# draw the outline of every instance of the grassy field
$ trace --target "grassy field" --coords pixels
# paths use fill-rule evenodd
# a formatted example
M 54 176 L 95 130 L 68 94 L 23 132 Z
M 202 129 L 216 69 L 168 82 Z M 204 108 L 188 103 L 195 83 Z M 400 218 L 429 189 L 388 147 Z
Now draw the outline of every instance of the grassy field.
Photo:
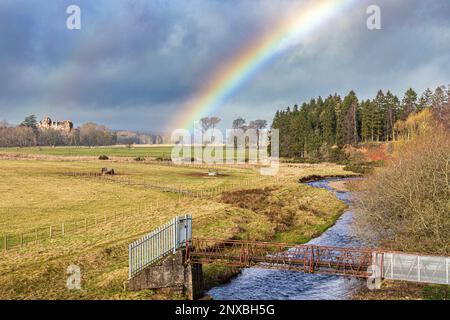
M 102 155 L 117 157 L 158 157 L 165 156 L 170 157 L 172 147 L 168 146 L 160 146 L 157 145 L 153 146 L 146 146 L 142 147 L 138 146 L 133 146 L 129 148 L 124 146 L 102 147 L 53 147 L 41 147 L 19 148 L 0 148 L 0 154 L 14 154 L 37 155 L 62 156 L 69 157 L 77 156 L 94 157 L 98 157 Z
M 97 172 L 105 165 L 105 161 L 70 161 L 0 160 L 0 193 L 2 197 L 0 204 L 0 235 L 6 233 L 15 234 L 75 219 L 90 218 L 107 213 L 117 212 L 121 214 L 88 229 L 40 241 L 10 250 L 1 250 L 0 255 L 0 299 L 150 299 L 183 298 L 162 296 L 149 291 L 143 292 L 129 292 L 124 290 L 124 283 L 127 278 L 127 244 L 177 215 L 191 213 L 194 218 L 194 235 L 198 237 L 205 236 L 223 239 L 236 238 L 260 240 L 275 240 L 301 243 L 317 235 L 333 223 L 345 207 L 334 195 L 324 190 L 315 189 L 298 183 L 299 177 L 311 175 L 349 174 L 339 166 L 330 164 L 312 165 L 282 166 L 277 177 L 261 177 L 256 168 L 220 168 L 221 177 L 207 177 L 207 170 L 185 167 L 173 167 L 135 162 L 112 162 L 107 164 L 115 169 L 118 174 L 111 182 L 87 176 L 71 176 L 67 173 Z M 173 192 L 163 192 L 139 184 L 131 185 L 122 183 L 121 178 L 130 181 L 166 184 L 196 190 L 209 190 L 219 187 L 230 186 L 227 190 L 215 194 L 206 199 L 183 197 Z M 66 269 L 71 263 L 81 267 L 83 291 L 66 290 Z M 226 271 L 222 268 L 205 265 L 205 278 L 212 284 Z M 245 186 L 242 181 L 253 181 L 253 185 Z

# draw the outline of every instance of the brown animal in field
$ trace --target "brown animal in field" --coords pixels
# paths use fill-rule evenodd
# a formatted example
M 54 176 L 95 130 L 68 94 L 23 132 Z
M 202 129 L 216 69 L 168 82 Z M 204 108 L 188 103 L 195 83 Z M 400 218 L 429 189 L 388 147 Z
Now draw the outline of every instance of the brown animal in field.
M 101 171 L 102 175 L 115 175 L 115 173 L 114 169 L 106 168 L 102 168 Z

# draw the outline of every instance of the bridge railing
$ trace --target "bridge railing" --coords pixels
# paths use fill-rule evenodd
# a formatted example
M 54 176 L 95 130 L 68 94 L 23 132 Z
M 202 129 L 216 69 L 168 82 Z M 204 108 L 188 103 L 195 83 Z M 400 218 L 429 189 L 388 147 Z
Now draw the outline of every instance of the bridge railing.
M 185 246 L 192 241 L 192 219 L 191 215 L 184 215 L 175 218 L 141 238 L 135 241 L 129 245 L 129 278 L 131 278 L 147 267 L 157 262 L 168 255 L 175 252 L 179 249 Z
M 385 252 L 381 255 L 378 255 L 376 264 L 381 267 L 381 274 L 384 279 L 409 281 L 418 282 L 440 284 L 450 284 L 449 280 L 450 276 L 450 258 L 443 256 L 430 256 L 391 252 Z

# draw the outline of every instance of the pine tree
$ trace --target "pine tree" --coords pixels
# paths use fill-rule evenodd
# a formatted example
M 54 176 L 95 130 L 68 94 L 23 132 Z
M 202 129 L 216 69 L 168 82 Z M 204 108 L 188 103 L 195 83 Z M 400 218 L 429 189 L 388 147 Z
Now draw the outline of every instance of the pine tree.
M 23 126 L 30 127 L 28 128 L 36 129 L 37 127 L 37 123 L 36 116 L 34 115 L 28 115 L 21 124 Z
M 351 91 L 344 99 L 342 104 L 342 108 L 343 116 L 342 121 L 343 140 L 344 144 L 356 144 L 359 140 L 358 126 L 359 116 L 359 108 L 358 99 L 354 91 Z
M 373 134 L 373 141 L 378 141 L 382 140 L 384 133 L 384 124 L 385 124 L 384 120 L 386 116 L 386 98 L 382 90 L 379 90 L 373 102 L 374 103 L 373 112 L 372 126 Z
M 384 132 L 383 136 L 385 137 L 385 141 L 390 141 L 393 139 L 394 135 L 394 126 L 398 116 L 399 102 L 398 98 L 395 96 L 389 91 L 386 93 L 385 100 L 386 109 L 385 118 Z
M 402 108 L 401 117 L 399 117 L 403 120 L 406 120 L 410 114 L 411 114 L 417 111 L 417 93 L 411 88 L 406 91 L 406 92 L 402 101 Z

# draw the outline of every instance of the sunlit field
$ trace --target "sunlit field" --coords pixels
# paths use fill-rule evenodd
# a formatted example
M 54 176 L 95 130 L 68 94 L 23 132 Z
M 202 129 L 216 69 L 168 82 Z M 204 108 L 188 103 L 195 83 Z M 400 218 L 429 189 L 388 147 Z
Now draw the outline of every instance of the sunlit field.
M 2 240 L 0 268 L 2 272 L 0 279 L 0 298 L 60 298 L 81 299 L 104 298 L 169 298 L 155 295 L 150 291 L 143 293 L 129 292 L 124 290 L 128 267 L 127 244 L 177 215 L 189 213 L 194 216 L 194 236 L 224 239 L 235 238 L 261 240 L 274 240 L 301 243 L 317 235 L 334 222 L 345 207 L 332 193 L 299 184 L 297 179 L 309 175 L 349 174 L 340 166 L 331 164 L 288 166 L 282 166 L 277 177 L 262 177 L 256 167 L 241 168 L 225 167 L 218 169 L 219 177 L 208 177 L 208 168 L 177 167 L 139 162 L 72 161 L 1 160 L 0 165 L 0 192 L 2 196 L 0 207 L 0 237 L 8 236 L 13 245 L 6 250 Z M 72 262 L 82 267 L 84 290 L 76 293 L 65 288 L 65 270 Z M 104 166 L 113 167 L 118 175 L 106 179 L 87 174 L 97 172 Z M 219 268 L 205 266 L 205 278 L 213 282 L 218 274 L 224 272 Z M 164 186 L 177 187 L 170 192 L 159 188 Z M 287 229 L 279 227 L 288 220 L 292 222 Z M 189 190 L 194 192 L 188 196 L 176 191 Z M 38 239 L 33 238 L 34 231 L 41 228 Z M 52 238 L 47 233 L 49 225 L 53 227 Z M 264 192 L 263 203 L 255 196 Z M 20 237 L 23 233 L 28 240 L 20 243 Z M 228 201 L 230 197 L 237 200 L 232 203 Z M 60 228 L 64 222 L 65 234 Z
M 97 158 L 101 156 L 106 156 L 110 158 L 139 158 L 143 160 L 147 159 L 170 160 L 172 154 L 173 146 L 169 145 L 136 145 L 130 146 L 116 145 L 118 146 L 98 147 L 30 147 L 18 148 L 14 147 L 6 148 L 0 148 L 0 157 L 34 157 L 42 159 L 50 157 L 71 157 L 69 158 L 84 157 Z M 224 146 L 222 152 L 223 162 L 225 162 L 227 156 L 237 160 L 239 156 L 241 161 L 249 158 L 249 149 L 235 149 Z M 194 147 L 191 148 L 191 153 L 185 154 L 180 146 L 179 151 L 176 155 L 187 161 L 192 158 L 201 159 L 201 152 L 197 148 L 194 152 Z M 203 159 L 205 159 L 208 149 L 203 147 L 204 152 Z M 216 151 L 209 151 L 214 156 Z M 256 149 L 251 151 L 256 155 Z
M 64 156 L 67 157 L 83 156 L 88 157 L 97 157 L 104 155 L 118 157 L 170 157 L 172 146 L 162 146 L 156 145 L 154 146 L 131 146 L 95 147 L 90 148 L 88 147 L 41 147 L 19 148 L 0 148 L 0 154 L 12 154 L 35 155 Z

